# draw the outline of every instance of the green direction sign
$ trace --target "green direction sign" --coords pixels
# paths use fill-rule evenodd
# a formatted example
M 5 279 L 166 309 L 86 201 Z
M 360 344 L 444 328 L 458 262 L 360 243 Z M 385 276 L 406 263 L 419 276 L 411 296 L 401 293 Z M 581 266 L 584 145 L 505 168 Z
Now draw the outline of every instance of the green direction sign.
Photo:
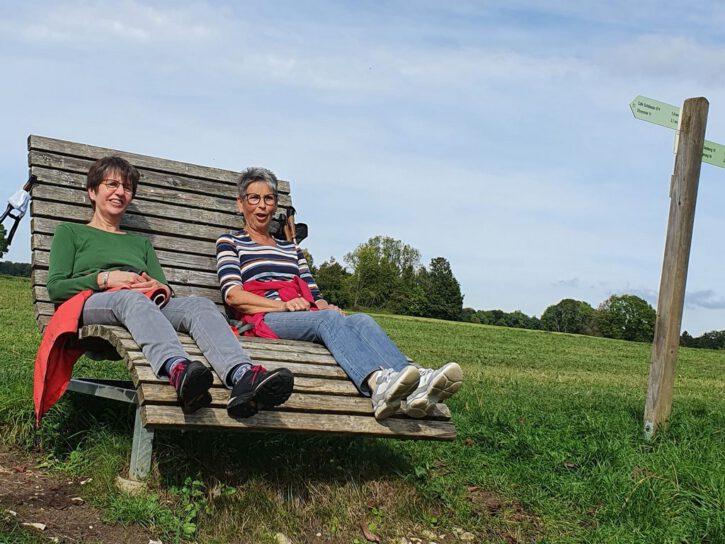
M 669 104 L 638 95 L 630 104 L 630 108 L 635 118 L 669 128 L 674 129 L 678 129 L 679 116 L 680 108 Z M 725 168 L 725 146 L 706 140 L 705 139 L 703 151 L 703 162 Z
M 630 108 L 635 118 L 663 126 L 667 128 L 677 129 L 678 125 L 680 108 L 672 105 L 641 96 L 637 96 L 630 104 Z

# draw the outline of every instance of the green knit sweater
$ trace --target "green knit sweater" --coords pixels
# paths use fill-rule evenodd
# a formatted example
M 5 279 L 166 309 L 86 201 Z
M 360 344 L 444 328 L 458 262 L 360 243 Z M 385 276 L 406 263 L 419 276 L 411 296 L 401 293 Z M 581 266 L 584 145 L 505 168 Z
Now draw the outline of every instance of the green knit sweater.
M 97 281 L 98 272 L 108 270 L 117 270 L 128 267 L 145 273 L 166 285 L 167 281 L 151 243 L 144 237 L 128 233 L 124 234 L 112 233 L 81 224 L 65 223 L 57 227 L 52 241 L 47 286 L 49 295 L 52 301 L 59 302 L 66 300 L 82 290 L 89 289 L 100 291 Z

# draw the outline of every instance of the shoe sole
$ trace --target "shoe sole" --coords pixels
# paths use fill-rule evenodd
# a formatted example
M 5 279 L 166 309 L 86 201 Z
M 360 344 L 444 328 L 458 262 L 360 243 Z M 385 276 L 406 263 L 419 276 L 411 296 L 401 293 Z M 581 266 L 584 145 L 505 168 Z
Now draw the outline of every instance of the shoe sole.
M 213 382 L 213 376 L 211 372 L 207 367 L 197 368 L 188 375 L 182 385 L 179 395 L 183 413 L 192 413 L 201 408 L 211 405 L 212 399 L 209 390 Z
M 400 407 L 401 401 L 419 386 L 420 375 L 417 368 L 409 365 L 397 379 L 396 383 L 386 391 L 384 399 L 375 411 L 374 417 L 378 420 L 384 419 L 395 413 Z
M 292 392 L 294 385 L 294 376 L 288 369 L 281 369 L 267 377 L 261 382 L 257 386 L 254 390 L 242 395 L 228 399 L 227 411 L 230 416 L 244 418 L 250 417 L 255 414 L 260 410 L 271 408 L 282 404 L 288 400 Z
M 443 366 L 444 371 L 431 382 L 426 389 L 425 393 L 411 400 L 410 398 L 406 401 L 406 405 L 404 411 L 407 415 L 413 418 L 422 418 L 431 414 L 434 410 L 436 404 L 449 398 L 460 389 L 462 382 L 462 370 L 457 363 L 449 363 Z

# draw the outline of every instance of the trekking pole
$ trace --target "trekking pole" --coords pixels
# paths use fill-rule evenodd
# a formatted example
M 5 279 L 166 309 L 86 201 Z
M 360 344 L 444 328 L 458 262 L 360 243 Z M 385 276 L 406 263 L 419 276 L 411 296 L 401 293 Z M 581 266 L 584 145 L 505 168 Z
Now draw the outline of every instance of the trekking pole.
M 31 198 L 29 192 L 34 184 L 37 180 L 36 176 L 31 175 L 28 180 L 21 189 L 16 192 L 10 197 L 5 211 L 0 218 L 0 225 L 8 217 L 12 218 L 14 221 L 7 238 L 7 246 L 9 248 L 20 221 L 26 212 Z

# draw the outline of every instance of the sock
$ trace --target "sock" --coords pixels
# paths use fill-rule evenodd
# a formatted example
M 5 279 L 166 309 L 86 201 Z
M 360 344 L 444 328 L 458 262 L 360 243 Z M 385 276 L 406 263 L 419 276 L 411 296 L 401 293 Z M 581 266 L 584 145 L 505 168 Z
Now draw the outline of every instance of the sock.
M 232 386 L 239 382 L 243 375 L 253 366 L 249 363 L 242 363 L 233 368 L 229 373 L 231 384 Z
M 164 362 L 163 368 L 166 372 L 170 379 L 172 385 L 175 385 L 176 378 L 175 374 L 176 374 L 175 370 L 178 368 L 181 372 L 186 367 L 187 359 L 183 357 L 171 357 Z M 183 364 L 183 367 L 179 367 L 180 364 Z
M 379 370 L 378 370 L 371 373 L 366 382 L 371 392 L 374 392 L 376 385 L 377 379 L 380 374 L 383 371 Z

